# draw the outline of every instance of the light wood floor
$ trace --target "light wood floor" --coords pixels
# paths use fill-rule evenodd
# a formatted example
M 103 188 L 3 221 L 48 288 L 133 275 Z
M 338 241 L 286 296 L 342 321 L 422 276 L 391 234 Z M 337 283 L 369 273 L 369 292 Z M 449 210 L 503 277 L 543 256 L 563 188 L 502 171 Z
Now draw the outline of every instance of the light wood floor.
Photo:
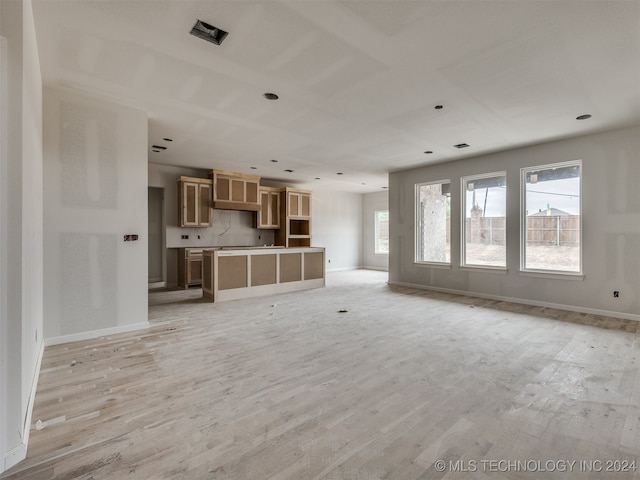
M 387 286 L 385 272 L 352 271 L 330 274 L 325 289 L 218 304 L 200 302 L 200 290 L 151 294 L 150 329 L 45 349 L 27 459 L 2 477 L 14 479 L 100 479 L 331 480 L 525 478 L 640 479 L 640 323 Z M 591 462 L 574 464 L 573 472 L 522 471 L 560 466 L 560 461 Z M 622 466 L 606 461 L 636 462 L 637 472 L 604 472 L 605 466 L 618 471 Z M 477 472 L 452 472 L 456 466 Z

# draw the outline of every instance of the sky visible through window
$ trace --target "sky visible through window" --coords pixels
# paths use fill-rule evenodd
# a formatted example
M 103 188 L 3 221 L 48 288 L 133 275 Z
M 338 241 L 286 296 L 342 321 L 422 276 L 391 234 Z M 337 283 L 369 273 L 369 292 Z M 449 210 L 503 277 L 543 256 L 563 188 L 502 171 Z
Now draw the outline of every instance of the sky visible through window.
M 575 177 L 565 179 L 551 180 L 534 184 L 527 184 L 527 192 L 526 205 L 528 210 L 527 214 L 530 215 L 542 211 L 546 211 L 548 208 L 561 210 L 572 215 L 580 215 L 580 178 Z
M 568 178 L 564 179 L 546 181 L 535 184 L 528 183 L 526 203 L 529 215 L 542 211 L 546 211 L 548 207 L 558 209 L 573 215 L 580 215 L 580 178 Z M 486 210 L 483 216 L 490 217 L 500 217 L 505 216 L 505 203 L 506 187 L 496 187 L 486 192 L 485 189 L 477 189 L 476 194 L 476 203 L 483 208 L 486 193 Z M 468 210 L 465 216 L 469 216 Z
M 466 217 L 470 219 L 471 213 L 471 209 L 474 205 L 474 203 L 484 210 L 485 203 L 486 205 L 486 210 L 483 216 L 488 217 L 505 217 L 506 193 L 506 187 L 501 187 L 479 188 L 474 190 L 473 192 L 467 191 L 466 208 L 467 206 Z

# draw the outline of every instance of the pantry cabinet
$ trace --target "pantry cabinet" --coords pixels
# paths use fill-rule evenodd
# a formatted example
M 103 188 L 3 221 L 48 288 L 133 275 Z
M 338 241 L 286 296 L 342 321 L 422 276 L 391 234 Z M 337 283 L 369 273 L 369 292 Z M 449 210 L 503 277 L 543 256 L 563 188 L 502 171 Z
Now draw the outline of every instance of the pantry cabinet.
M 281 205 L 280 209 L 281 213 L 281 225 L 280 229 L 276 231 L 276 244 L 285 247 L 306 247 L 311 246 L 311 191 L 286 187 L 281 193 Z

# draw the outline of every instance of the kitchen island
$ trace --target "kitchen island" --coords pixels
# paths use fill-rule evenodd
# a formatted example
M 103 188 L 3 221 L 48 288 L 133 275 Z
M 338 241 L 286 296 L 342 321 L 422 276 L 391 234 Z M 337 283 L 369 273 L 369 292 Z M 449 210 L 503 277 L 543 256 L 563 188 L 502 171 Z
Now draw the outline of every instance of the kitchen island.
M 325 286 L 325 249 L 321 247 L 297 247 L 293 248 L 273 247 L 221 247 L 203 250 L 203 297 L 214 302 L 225 301 L 321 287 Z

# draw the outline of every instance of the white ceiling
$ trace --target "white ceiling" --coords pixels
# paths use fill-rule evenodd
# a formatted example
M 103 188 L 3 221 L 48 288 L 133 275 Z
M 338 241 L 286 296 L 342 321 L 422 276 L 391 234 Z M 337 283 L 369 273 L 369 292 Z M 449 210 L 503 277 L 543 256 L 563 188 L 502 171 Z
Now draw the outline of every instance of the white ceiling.
M 335 189 L 359 192 L 377 191 L 386 184 L 389 171 L 640 123 L 640 1 L 480 1 L 274 1 L 203 1 L 163 0 L 87 1 L 33 0 L 44 84 L 74 88 L 143 109 L 149 112 L 149 143 L 168 146 L 162 153 L 149 152 L 149 162 L 200 168 L 221 168 L 318 187 L 330 185 Z M 197 18 L 230 32 L 220 47 L 189 34 Z M 281 97 L 277 102 L 263 99 L 263 92 L 275 92 Z M 577 115 L 593 114 L 590 120 L 576 121 Z M 452 145 L 466 142 L 471 147 L 459 150 Z

